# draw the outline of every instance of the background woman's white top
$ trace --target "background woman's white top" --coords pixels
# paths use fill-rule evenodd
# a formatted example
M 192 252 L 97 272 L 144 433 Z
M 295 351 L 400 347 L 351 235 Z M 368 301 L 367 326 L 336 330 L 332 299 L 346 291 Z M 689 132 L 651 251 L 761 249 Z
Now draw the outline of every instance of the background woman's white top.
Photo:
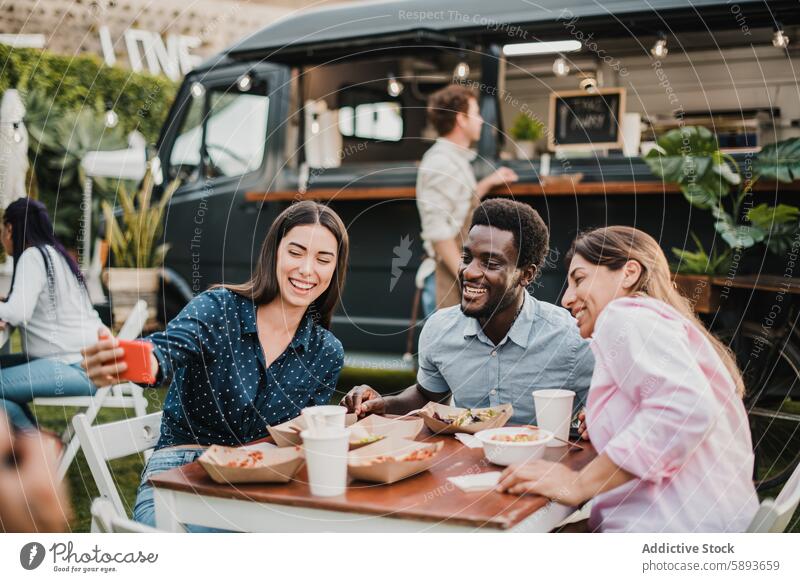
M 87 293 L 70 270 L 67 262 L 52 246 L 46 246 L 54 276 L 54 301 L 49 288 L 44 260 L 39 250 L 33 247 L 26 249 L 20 257 L 13 290 L 6 303 L 0 302 L 0 319 L 20 329 L 24 352 L 35 358 L 52 357 L 71 364 L 81 361 L 80 349 L 97 341 L 97 330 L 103 324 L 91 304 Z

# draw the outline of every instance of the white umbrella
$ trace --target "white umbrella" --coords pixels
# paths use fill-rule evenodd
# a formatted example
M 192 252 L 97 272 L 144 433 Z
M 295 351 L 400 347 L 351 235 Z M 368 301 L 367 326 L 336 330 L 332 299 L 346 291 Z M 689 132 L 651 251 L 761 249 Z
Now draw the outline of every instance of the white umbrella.
M 3 208 L 16 199 L 27 196 L 26 183 L 26 176 L 28 169 L 28 135 L 23 120 L 26 110 L 17 90 L 9 89 L 4 93 L 0 107 L 0 207 Z

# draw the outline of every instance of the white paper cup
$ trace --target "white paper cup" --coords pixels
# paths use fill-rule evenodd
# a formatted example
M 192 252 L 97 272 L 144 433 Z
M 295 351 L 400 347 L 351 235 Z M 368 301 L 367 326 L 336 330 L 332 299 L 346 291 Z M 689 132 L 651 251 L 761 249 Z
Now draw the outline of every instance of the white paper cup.
M 347 481 L 347 465 L 349 445 L 348 432 L 343 428 L 324 427 L 316 430 L 305 430 L 301 432 L 310 488 L 312 495 L 326 497 L 341 495 L 345 492 Z
M 336 405 L 321 405 L 319 406 L 307 407 L 302 410 L 302 416 L 305 418 L 306 426 L 310 429 L 326 427 L 335 428 L 345 428 L 345 418 L 347 410 L 345 407 Z
M 563 389 L 545 389 L 532 391 L 536 415 L 536 423 L 538 427 L 552 433 L 557 437 L 566 441 L 569 437 L 569 431 L 572 414 L 573 403 L 575 395 L 574 391 Z M 562 442 L 554 439 L 547 443 L 547 447 L 567 446 Z

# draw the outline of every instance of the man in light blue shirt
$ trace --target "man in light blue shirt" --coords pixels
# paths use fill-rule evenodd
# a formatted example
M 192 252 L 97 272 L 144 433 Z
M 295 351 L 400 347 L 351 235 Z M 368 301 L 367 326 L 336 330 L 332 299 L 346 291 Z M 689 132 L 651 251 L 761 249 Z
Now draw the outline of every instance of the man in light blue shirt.
M 513 424 L 536 423 L 532 392 L 539 389 L 564 388 L 576 391 L 575 410 L 583 406 L 595 363 L 587 341 L 581 338 L 574 318 L 564 309 L 535 299 L 526 290 L 540 269 L 549 246 L 549 233 L 539 214 L 528 205 L 506 199 L 491 199 L 480 205 L 474 212 L 468 236 L 463 247 L 459 274 L 461 305 L 439 310 L 428 319 L 420 337 L 417 383 L 397 395 L 383 396 L 367 385 L 354 387 L 341 403 L 360 415 L 371 413 L 402 414 L 432 401 L 444 402 L 452 395 L 456 406 L 468 408 L 485 407 L 509 403 L 514 406 Z

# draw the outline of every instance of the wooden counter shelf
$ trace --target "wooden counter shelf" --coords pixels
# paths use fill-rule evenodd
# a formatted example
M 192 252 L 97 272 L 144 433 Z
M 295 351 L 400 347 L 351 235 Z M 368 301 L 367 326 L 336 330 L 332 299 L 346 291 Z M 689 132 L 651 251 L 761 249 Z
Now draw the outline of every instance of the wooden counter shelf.
M 492 193 L 503 195 L 512 195 L 516 197 L 537 196 L 578 196 L 617 195 L 660 195 L 681 193 L 676 185 L 652 181 L 601 181 L 589 182 L 555 184 L 544 186 L 540 183 L 518 183 L 506 188 L 497 188 Z M 313 188 L 304 193 L 293 190 L 265 192 L 252 191 L 246 193 L 245 198 L 247 202 L 311 200 L 326 201 L 334 200 L 338 201 L 415 199 L 416 191 L 414 186 L 369 187 Z M 754 191 L 761 192 L 774 191 L 777 186 L 773 183 L 757 183 Z M 800 191 L 800 182 L 790 184 L 782 184 L 778 186 L 783 190 Z

